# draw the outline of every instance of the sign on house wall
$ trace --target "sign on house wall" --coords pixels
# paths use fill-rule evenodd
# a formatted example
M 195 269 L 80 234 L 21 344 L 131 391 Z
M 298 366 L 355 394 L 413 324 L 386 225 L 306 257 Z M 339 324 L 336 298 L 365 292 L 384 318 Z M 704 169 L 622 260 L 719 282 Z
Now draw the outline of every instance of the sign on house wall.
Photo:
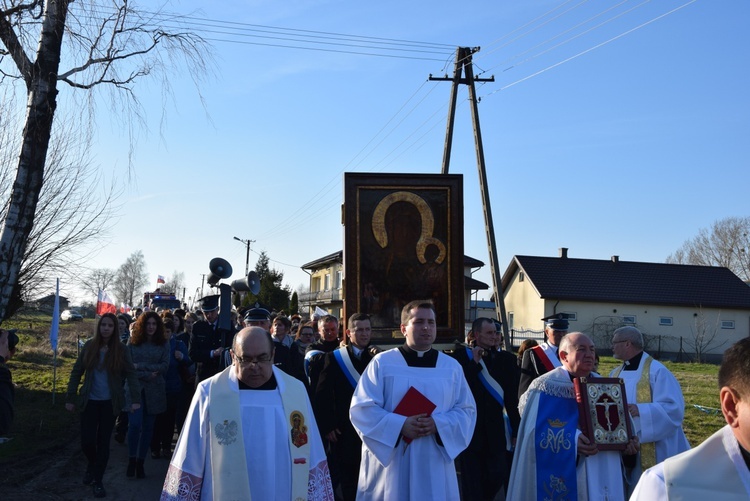
M 400 313 L 403 306 L 414 299 L 431 299 L 435 305 L 439 340 L 447 341 L 463 335 L 463 223 L 462 175 L 377 174 L 345 173 L 344 204 L 345 246 L 344 251 L 345 317 L 357 312 L 369 313 L 372 319 L 374 341 L 400 337 Z

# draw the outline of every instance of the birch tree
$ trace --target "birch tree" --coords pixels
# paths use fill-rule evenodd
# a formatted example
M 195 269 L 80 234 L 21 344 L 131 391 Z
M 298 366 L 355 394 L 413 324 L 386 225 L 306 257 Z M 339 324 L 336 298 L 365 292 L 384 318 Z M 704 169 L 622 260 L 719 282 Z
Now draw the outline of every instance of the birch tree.
M 0 0 L 0 85 L 21 85 L 24 93 L 26 109 L 15 174 L 5 207 L 0 232 L 0 323 L 8 317 L 10 300 L 18 291 L 23 259 L 27 251 L 28 241 L 36 220 L 39 199 L 45 180 L 45 171 L 53 124 L 58 102 L 59 83 L 91 95 L 94 89 L 108 87 L 119 92 L 131 114 L 125 118 L 129 125 L 143 119 L 134 84 L 148 76 L 161 76 L 163 88 L 167 89 L 175 67 L 184 65 L 194 81 L 198 81 L 206 74 L 207 46 L 201 38 L 188 30 L 179 30 L 179 18 L 162 13 L 139 11 L 127 0 L 95 1 L 91 0 Z

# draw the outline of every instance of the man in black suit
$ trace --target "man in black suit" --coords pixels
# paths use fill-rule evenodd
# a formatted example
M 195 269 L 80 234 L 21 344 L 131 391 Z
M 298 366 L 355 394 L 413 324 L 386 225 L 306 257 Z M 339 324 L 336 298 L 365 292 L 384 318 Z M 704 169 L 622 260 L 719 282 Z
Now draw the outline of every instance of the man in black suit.
M 190 339 L 189 355 L 190 359 L 196 362 L 196 384 L 218 373 L 231 364 L 229 354 L 234 334 L 233 330 L 227 330 L 219 328 L 219 295 L 212 295 L 200 299 L 200 304 L 205 320 L 200 320 L 194 324 Z
M 371 323 L 368 314 L 356 313 L 349 318 L 345 333 L 347 345 L 326 354 L 315 391 L 314 408 L 322 438 L 328 442 L 328 459 L 332 482 L 337 497 L 346 501 L 356 499 L 361 453 L 361 441 L 349 419 L 349 409 L 354 390 L 360 376 L 372 358 L 376 350 L 370 345 L 371 331 Z
M 479 318 L 472 323 L 473 347 L 458 342 L 452 355 L 461 366 L 476 403 L 477 411 L 477 421 L 471 441 L 467 449 L 458 456 L 457 462 L 460 473 L 460 485 L 462 498 L 480 501 L 493 499 L 502 488 L 506 490 L 510 472 L 510 453 L 520 421 L 518 406 L 518 388 L 520 372 L 514 355 L 499 349 L 502 338 L 495 321 L 489 318 Z

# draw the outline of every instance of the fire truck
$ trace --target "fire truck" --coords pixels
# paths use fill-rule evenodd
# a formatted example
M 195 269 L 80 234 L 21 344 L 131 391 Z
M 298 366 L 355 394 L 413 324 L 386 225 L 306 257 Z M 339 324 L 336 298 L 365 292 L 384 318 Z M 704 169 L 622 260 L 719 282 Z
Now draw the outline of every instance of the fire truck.
M 143 301 L 142 303 L 144 307 L 148 307 L 152 311 L 160 308 L 163 309 L 173 310 L 181 307 L 181 303 L 174 294 L 168 293 L 162 293 L 160 289 L 156 289 L 154 292 L 144 292 Z

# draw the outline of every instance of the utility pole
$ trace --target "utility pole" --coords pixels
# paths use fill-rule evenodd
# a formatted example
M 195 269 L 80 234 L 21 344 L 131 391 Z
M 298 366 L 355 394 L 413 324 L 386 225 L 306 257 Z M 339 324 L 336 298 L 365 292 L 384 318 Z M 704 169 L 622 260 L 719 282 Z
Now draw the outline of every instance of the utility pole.
M 255 243 L 255 240 L 247 240 L 241 239 L 235 236 L 233 238 L 238 241 L 245 244 L 246 246 L 246 262 L 245 275 L 246 277 L 249 273 L 249 259 L 250 249 L 251 243 Z
M 480 48 L 458 47 L 453 78 L 446 77 L 442 78 L 429 76 L 429 80 L 440 81 L 452 81 L 452 88 L 442 169 L 442 174 L 448 174 L 450 159 L 458 91 L 458 85 L 463 84 L 468 86 L 474 135 L 480 186 L 488 245 L 492 279 L 497 318 L 501 321 L 505 341 L 507 349 L 510 342 L 507 320 L 497 257 L 497 251 L 491 207 L 478 111 L 478 101 L 476 95 L 475 82 L 494 82 L 494 76 L 488 79 L 480 79 L 473 75 L 472 56 Z M 466 78 L 461 78 L 463 72 Z

